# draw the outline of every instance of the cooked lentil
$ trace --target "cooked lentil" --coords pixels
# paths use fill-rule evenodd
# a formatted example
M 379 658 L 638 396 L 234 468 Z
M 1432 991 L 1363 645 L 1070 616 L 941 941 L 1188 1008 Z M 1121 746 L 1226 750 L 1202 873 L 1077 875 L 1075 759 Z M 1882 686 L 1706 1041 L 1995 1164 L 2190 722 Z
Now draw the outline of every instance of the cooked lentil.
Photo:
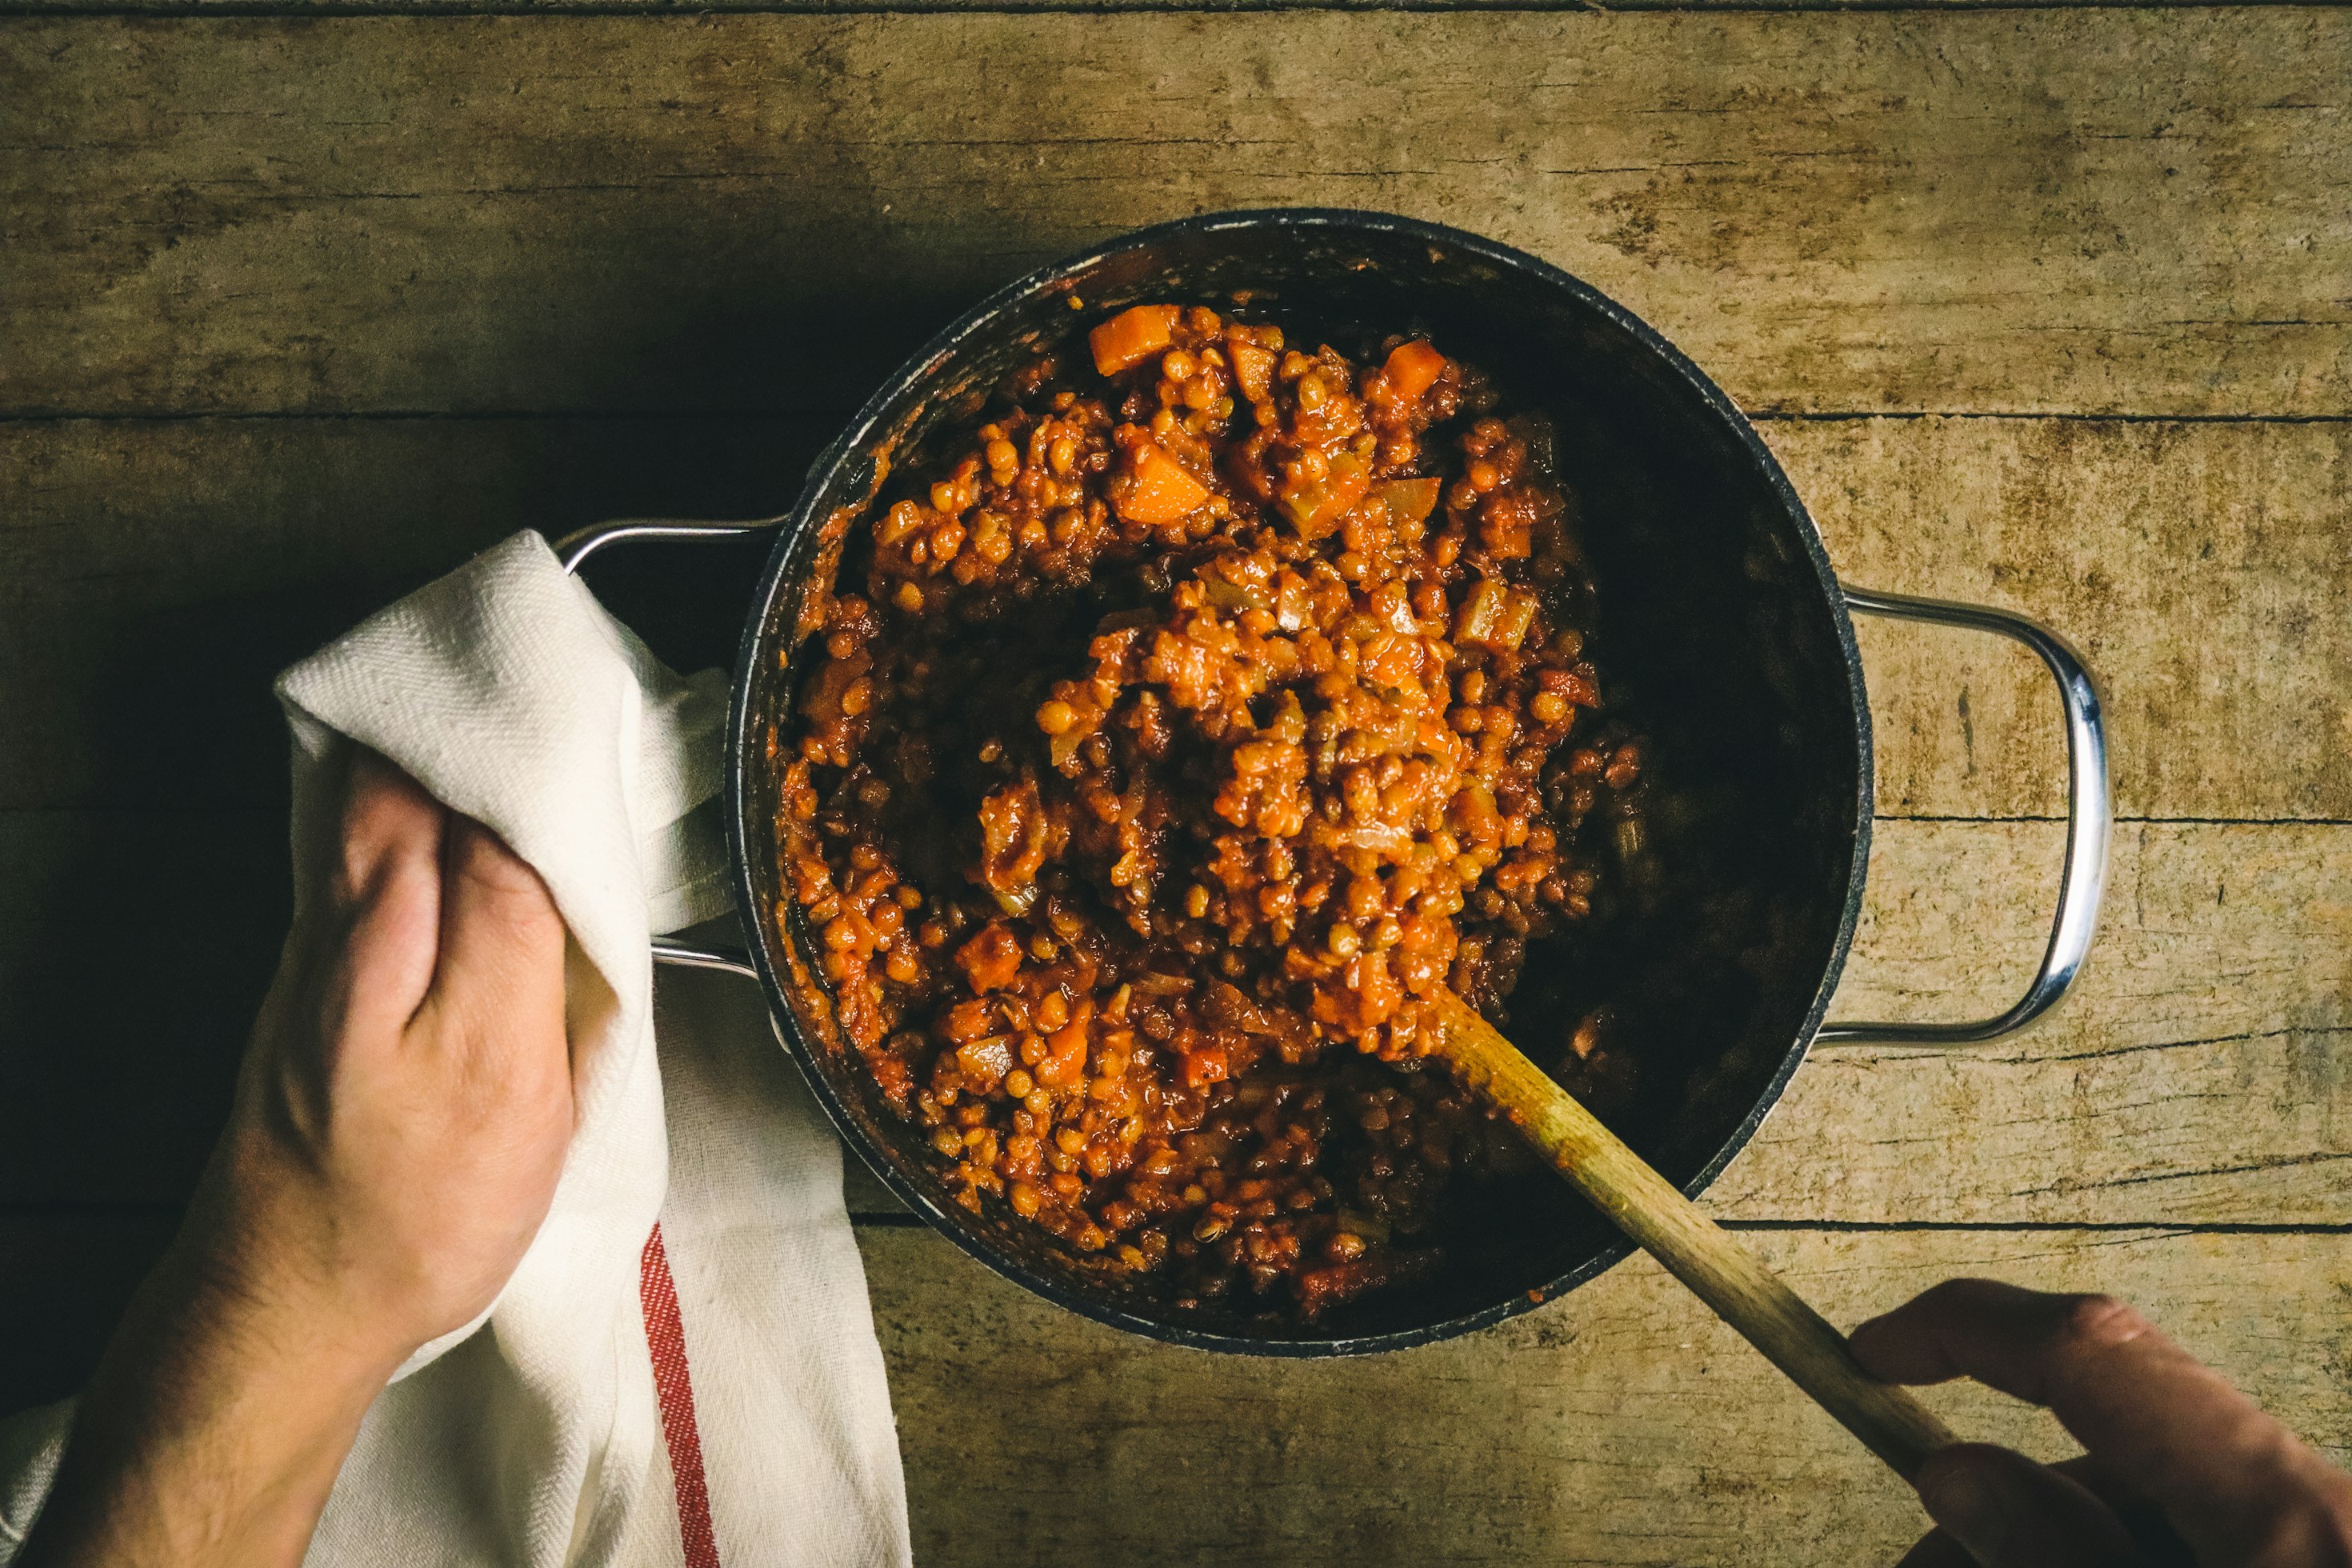
M 1645 756 L 1639 736 L 1603 711 L 1575 507 L 1540 416 L 1504 416 L 1490 384 L 1423 339 L 1389 339 L 1362 363 L 1197 306 L 1144 305 L 1095 326 L 1088 365 L 1041 360 L 950 458 L 878 509 L 823 628 L 792 731 L 781 738 L 780 857 L 833 994 L 840 1031 L 895 1110 L 923 1129 L 960 1202 L 1005 1205 L 1091 1266 L 1138 1277 L 1181 1304 L 1288 1305 L 1305 1317 L 1437 1261 L 1436 1198 L 1456 1173 L 1509 1160 L 1512 1139 L 1441 1072 L 1420 1072 L 1425 1000 L 1441 985 L 1499 1013 L 1533 939 L 1593 916 L 1610 842 L 1638 841 Z M 1588 1098 L 1622 1094 L 1631 1071 L 1588 1017 L 1569 1040 L 1563 1074 Z

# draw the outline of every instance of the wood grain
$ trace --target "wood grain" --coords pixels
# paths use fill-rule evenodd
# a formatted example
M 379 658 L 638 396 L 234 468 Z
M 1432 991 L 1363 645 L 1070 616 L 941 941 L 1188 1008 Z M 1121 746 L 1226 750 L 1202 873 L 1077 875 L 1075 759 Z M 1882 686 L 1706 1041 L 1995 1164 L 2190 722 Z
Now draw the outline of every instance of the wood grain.
M 1816 516 L 1840 577 L 1859 586 L 1995 605 L 2033 616 L 2074 641 L 2099 679 L 2110 731 L 2118 814 L 2130 817 L 2352 819 L 2352 623 L 2340 609 L 2352 595 L 2352 553 L 2344 550 L 2340 521 L 2352 514 L 2352 424 L 1921 419 L 1766 423 L 1761 429 Z M 1975 633 L 1866 620 L 1857 623 L 1872 695 L 1881 815 L 2042 816 L 2063 811 L 2064 750 L 2059 706 L 2050 679 L 2031 653 Z
M 2352 827 L 2149 824 L 2126 826 L 2116 840 L 2105 922 L 2075 993 L 2041 1025 L 2010 1041 L 1931 1051 L 1850 1046 L 1816 1051 L 1759 1135 L 1708 1196 L 1717 1212 L 1747 1217 L 1835 1215 L 1875 1222 L 2345 1224 L 2352 1196 Z M 1869 906 L 1832 1016 L 1961 1016 L 1997 1011 L 2021 989 L 2043 938 L 2063 839 L 2056 824 L 1883 823 L 1874 849 Z
M 139 16 L 659 16 L 676 11 L 673 0 L 0 0 L 0 15 Z M 1536 11 L 1581 9 L 1606 11 L 1800 11 L 1862 8 L 1919 10 L 2013 8 L 2018 0 L 1608 0 L 1608 4 L 1587 4 L 1582 0 L 1516 0 L 1513 8 Z M 1387 0 L 1022 0 L 1019 9 L 1031 12 L 1177 11 L 1265 13 L 1290 10 L 1334 10 L 1372 13 L 1393 9 Z M 1003 0 L 698 0 L 697 10 L 718 13 L 845 15 L 995 12 L 1014 8 Z M 2137 8 L 2208 6 L 2222 0 L 2132 0 Z M 2034 6 L 2095 5 L 2107 0 L 2030 0 Z M 2300 5 L 2309 0 L 2228 0 L 2234 5 Z M 1427 9 L 1470 8 L 1478 0 L 1451 0 Z
M 520 525 L 556 531 L 620 510 L 769 510 L 850 405 L 934 325 L 1019 269 L 1133 225 L 1220 205 L 1313 202 L 1389 207 L 1495 234 L 1581 273 L 1661 326 L 1756 412 L 1855 584 L 2000 603 L 2047 619 L 2091 653 L 2115 719 L 2122 834 L 2106 925 L 2077 995 L 2033 1033 L 1982 1048 L 1822 1050 L 1706 1202 L 1843 1325 L 1956 1272 L 2124 1292 L 2339 1458 L 2352 1456 L 2347 1200 L 2352 1197 L 2352 788 L 2346 431 L 2352 428 L 2352 14 L 2306 8 L 1766 14 L 1739 14 L 12 16 L 0 29 L 0 1408 L 73 1386 L 194 1176 L 283 923 L 282 741 L 266 678 L 360 613 Z M 1661 1273 L 1639 1260 L 1499 1331 L 1405 1354 L 1316 1366 L 1211 1359 L 1111 1334 L 987 1276 L 852 1175 L 925 1563 L 1512 1563 L 1892 1560 L 1918 1522 L 1899 1489 Z M 2058 801 L 2056 711 L 2029 658 L 1953 633 L 1865 626 L 1884 820 L 1843 1015 L 1946 1016 L 2000 1007 L 2024 976 L 2046 921 L 2060 829 Z M 682 663 L 726 656 L 744 563 L 646 556 L 597 586 Z M 2005 1401 L 1937 1391 L 1956 1426 L 2054 1455 L 2057 1435 Z
M 522 527 L 557 536 L 603 517 L 673 510 L 708 515 L 767 515 L 789 502 L 803 468 L 833 430 L 804 420 L 648 419 L 67 421 L 0 425 L 0 809 L 274 806 L 285 801 L 288 742 L 269 686 L 274 674 L 375 608 Z M 614 609 L 682 668 L 730 660 L 760 550 L 714 545 L 635 552 L 591 567 L 589 577 Z
M 999 1280 L 927 1232 L 898 1227 L 860 1233 L 906 1455 L 918 1560 L 944 1566 L 1013 1558 L 1036 1564 L 1580 1563 L 1690 1565 L 1772 1563 L 1892 1563 L 1925 1522 L 1898 1483 L 1655 1266 L 1639 1258 L 1506 1328 L 1420 1350 L 1348 1362 L 1280 1363 L 1177 1351 L 1080 1321 Z M 1751 1239 L 1834 1321 L 1850 1325 L 1949 1275 L 1991 1275 L 2045 1289 L 2104 1288 L 2124 1294 L 2334 1454 L 2352 1454 L 2352 1331 L 2340 1307 L 2352 1280 L 2340 1237 L 1973 1232 L 1778 1233 Z M 1925 1395 L 1960 1429 L 2053 1458 L 2070 1451 L 2052 1423 L 1997 1396 L 1958 1387 Z
M 1891 1562 L 1923 1521 L 1900 1487 L 1656 1267 L 1638 1258 L 1544 1309 L 1495 1331 L 1416 1351 L 1339 1363 L 1280 1363 L 1177 1351 L 1078 1320 L 1005 1283 L 920 1227 L 866 1226 L 858 1234 L 897 1407 L 919 1561 L 941 1568 L 985 1563 L 1277 1565 L 1345 1559 L 1372 1568 L 1435 1563 L 1747 1563 L 1767 1538 L 1778 1562 Z M 1948 1276 L 1990 1275 L 2043 1289 L 2106 1289 L 2125 1295 L 2341 1461 L 2352 1456 L 2352 1332 L 2339 1306 L 2352 1284 L 2340 1236 L 2201 1236 L 2176 1231 L 1795 1231 L 1755 1235 L 1755 1246 L 1848 1326 Z M 33 1350 L 0 1368 L 0 1411 L 58 1395 L 85 1378 L 115 1314 L 169 1234 L 167 1218 L 1 1219 L 0 1311 Z M 1963 1430 L 2055 1458 L 2070 1447 L 2047 1419 L 1982 1391 L 1956 1386 L 1925 1395 Z
M 226 19 L 24 18 L 0 23 L 0 188 L 15 275 L 0 303 L 0 411 L 80 413 L 600 410 L 804 411 L 854 404 L 898 356 L 980 293 L 1055 254 L 1140 224 L 1215 207 L 1297 203 L 1383 207 L 1478 228 L 1569 267 L 1656 322 L 1751 409 L 2339 416 L 2352 411 L 2352 332 L 2340 282 L 2352 260 L 2352 16 L 2332 9 L 2241 11 L 1940 13 L 963 16 Z
M 277 813 L 234 814 L 0 813 L 0 1213 L 26 1205 L 176 1205 L 191 1189 L 227 1110 L 236 1062 L 274 965 L 290 909 L 287 826 Z
M 272 804 L 283 799 L 283 732 L 266 689 L 270 674 L 373 606 L 521 525 L 558 533 L 597 517 L 649 510 L 754 516 L 785 504 L 832 420 L 680 418 L 614 419 L 58 421 L 1 424 L 0 626 L 0 809 Z M 2113 728 L 2118 807 L 2126 816 L 2352 820 L 2352 624 L 2336 609 L 2352 596 L 2352 560 L 2325 521 L 2352 512 L 2352 424 L 1969 419 L 1770 422 L 1763 428 L 1819 516 L 1836 567 L 1857 585 L 1997 603 L 2040 617 L 2081 645 L 2101 679 Z M 2063 751 L 2055 696 L 2032 655 L 1966 632 L 1863 623 L 1883 813 L 1935 816 L 2033 816 L 2061 810 Z M 595 568 L 600 591 L 681 664 L 729 658 L 755 552 L 640 552 Z

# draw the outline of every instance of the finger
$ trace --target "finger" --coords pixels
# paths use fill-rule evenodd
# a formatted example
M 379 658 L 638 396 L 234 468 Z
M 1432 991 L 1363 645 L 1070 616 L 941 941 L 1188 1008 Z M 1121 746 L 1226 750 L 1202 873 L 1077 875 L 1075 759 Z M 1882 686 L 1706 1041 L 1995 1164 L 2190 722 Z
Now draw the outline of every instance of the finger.
M 2084 1454 L 2053 1464 L 2049 1468 L 2081 1484 L 2116 1512 L 2142 1552 L 2157 1568 L 2195 1568 L 2194 1559 L 2184 1542 L 2164 1519 L 2156 1503 L 2136 1481 L 2097 1456 Z
M 506 1034 L 508 1026 L 527 1038 L 551 1038 L 562 1050 L 564 925 L 541 877 L 488 828 L 467 818 L 455 817 L 445 857 L 439 962 L 431 984 L 436 1005 Z
M 2117 1516 L 2080 1484 L 2010 1450 L 1985 1445 L 1958 1445 L 1933 1453 L 1923 1464 L 1916 1482 L 1929 1516 L 1983 1568 L 2139 1568 L 2143 1562 Z
M 2146 1505 L 2149 1500 L 2146 1493 L 2132 1479 L 2101 1458 L 2086 1454 L 2053 1464 L 2050 1468 L 2080 1483 L 2111 1507 L 2119 1510 Z
M 347 911 L 362 904 L 385 877 L 405 875 L 420 865 L 436 881 L 446 811 L 406 773 L 371 749 L 354 746 L 344 779 L 339 831 L 340 851 L 331 865 L 327 891 L 334 907 Z
M 2048 1295 L 1982 1279 L 1943 1284 L 1854 1331 L 1853 1351 L 1867 1370 L 1892 1382 L 1929 1383 L 1966 1374 L 2012 1395 L 2048 1406 L 2113 1476 L 2127 1476 L 2138 1494 L 2157 1500 L 2190 1547 L 2219 1561 L 2242 1561 L 2247 1542 L 2266 1540 L 2278 1518 L 2310 1510 L 2342 1480 L 2294 1436 L 2123 1303 L 2103 1296 Z
M 406 773 L 371 750 L 356 749 L 349 772 L 341 822 L 341 850 L 330 888 L 329 925 L 340 915 L 343 930 L 312 932 L 313 938 L 341 944 L 334 968 L 341 1016 L 361 1026 L 398 1027 L 411 1016 L 427 991 L 436 962 L 442 897 L 440 866 L 448 813 Z
M 2151 1568 L 2199 1568 L 2188 1546 L 2138 1488 L 2095 1456 L 2084 1455 L 2050 1465 L 2050 1468 L 2081 1484 L 2114 1511 Z

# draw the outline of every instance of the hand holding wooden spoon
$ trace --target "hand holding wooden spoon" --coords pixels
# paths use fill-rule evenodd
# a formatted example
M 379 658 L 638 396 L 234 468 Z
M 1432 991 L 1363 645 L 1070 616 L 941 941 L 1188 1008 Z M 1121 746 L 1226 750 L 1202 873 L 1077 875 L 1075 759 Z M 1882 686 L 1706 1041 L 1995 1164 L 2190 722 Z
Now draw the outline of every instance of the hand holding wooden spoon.
M 1810 1395 L 1906 1479 L 1913 1479 L 1927 1454 L 1958 1441 L 1942 1421 L 1902 1388 L 1871 1378 L 1854 1361 L 1841 1333 L 1603 1125 L 1598 1119 L 1452 992 L 1436 998 L 1437 1050 L 1469 1086 L 1493 1101 L 1563 1175 L 1631 1239 L 1654 1257 Z

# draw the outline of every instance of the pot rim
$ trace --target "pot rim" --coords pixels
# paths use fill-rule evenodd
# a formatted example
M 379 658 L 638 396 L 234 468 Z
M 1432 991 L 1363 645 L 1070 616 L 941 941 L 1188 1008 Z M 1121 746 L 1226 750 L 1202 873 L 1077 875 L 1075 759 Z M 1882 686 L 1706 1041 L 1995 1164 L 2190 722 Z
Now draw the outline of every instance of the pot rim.
M 1622 1237 L 1611 1239 L 1574 1269 L 1495 1305 L 1412 1329 L 1349 1337 L 1264 1339 L 1147 1319 L 1080 1292 L 1003 1254 L 867 1148 L 868 1135 L 840 1100 L 819 1064 L 822 1051 L 805 1034 L 771 957 L 772 931 L 751 876 L 748 771 L 761 749 L 750 744 L 752 681 L 795 549 L 820 521 L 819 502 L 833 482 L 856 465 L 899 402 L 934 373 L 945 357 L 1016 301 L 1054 288 L 1119 253 L 1174 237 L 1258 229 L 1304 229 L 1409 237 L 1465 252 L 1567 294 L 1618 328 L 1670 370 L 1753 465 L 1796 531 L 1831 614 L 1848 682 L 1856 735 L 1857 788 L 1847 892 L 1821 981 L 1788 1049 L 1748 1113 L 1682 1191 L 1696 1198 L 1755 1136 L 1810 1051 L 1849 955 L 1862 902 L 1874 818 L 1873 733 L 1861 658 L 1846 603 L 1811 515 L 1749 420 L 1720 387 L 1655 328 L 1580 278 L 1524 251 L 1448 226 L 1360 208 L 1280 207 L 1222 210 L 1129 231 L 1024 275 L 989 294 L 916 350 L 878 388 L 813 464 L 768 555 L 740 640 L 726 729 L 725 778 L 730 858 L 750 952 L 776 1029 L 829 1121 L 872 1173 L 931 1228 L 990 1269 L 1067 1310 L 1125 1331 L 1196 1350 L 1286 1358 L 1351 1356 L 1412 1348 L 1489 1328 L 1542 1305 L 1600 1276 L 1635 1250 Z

